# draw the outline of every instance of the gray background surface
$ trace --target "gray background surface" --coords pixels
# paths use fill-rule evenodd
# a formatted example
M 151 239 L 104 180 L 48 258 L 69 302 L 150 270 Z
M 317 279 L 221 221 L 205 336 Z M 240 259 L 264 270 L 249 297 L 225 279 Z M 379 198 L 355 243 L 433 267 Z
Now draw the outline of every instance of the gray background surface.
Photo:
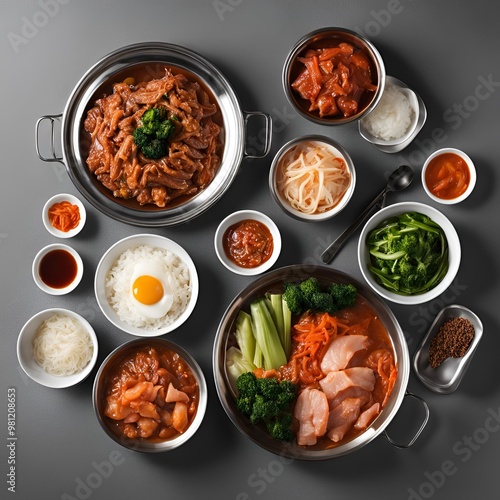
M 499 138 L 500 87 L 498 9 L 492 2 L 417 1 L 405 0 L 294 2 L 237 0 L 203 1 L 0 1 L 1 94 L 0 297 L 1 338 L 0 363 L 0 444 L 1 498 L 7 498 L 7 388 L 17 389 L 16 497 L 21 499 L 194 498 L 223 499 L 327 498 L 332 499 L 498 498 L 500 445 L 499 322 Z M 445 396 L 429 392 L 411 373 L 409 389 L 427 400 L 431 410 L 431 421 L 415 445 L 406 451 L 393 448 L 382 436 L 353 454 L 333 461 L 313 463 L 283 461 L 250 442 L 233 426 L 220 405 L 213 382 L 211 353 L 218 322 L 231 299 L 252 280 L 234 275 L 219 264 L 212 245 L 217 223 L 235 209 L 257 208 L 272 216 L 281 229 L 284 247 L 277 266 L 303 262 L 318 263 L 320 251 L 342 231 L 384 183 L 387 174 L 402 163 L 411 163 L 417 175 L 412 187 L 388 201 L 413 200 L 433 204 L 424 193 L 419 176 L 426 155 L 443 146 L 461 147 L 475 160 L 479 179 L 473 195 L 460 206 L 437 206 L 452 220 L 462 241 L 462 264 L 455 282 L 441 297 L 420 307 L 390 305 L 402 325 L 412 355 L 436 313 L 446 304 L 457 303 L 470 307 L 482 318 L 486 332 L 463 382 L 455 393 Z M 59 298 L 43 294 L 31 280 L 31 261 L 41 246 L 58 241 L 43 228 L 40 212 L 46 199 L 59 192 L 77 193 L 62 165 L 43 164 L 34 153 L 34 124 L 39 115 L 61 113 L 72 89 L 88 68 L 110 51 L 133 42 L 158 40 L 175 43 L 197 51 L 219 67 L 233 85 L 243 109 L 267 111 L 275 120 L 271 154 L 264 160 L 243 161 L 238 177 L 223 198 L 205 214 L 186 225 L 150 230 L 129 226 L 106 218 L 86 203 L 89 219 L 83 232 L 69 243 L 81 253 L 85 267 L 84 280 L 72 294 Z M 37 385 L 23 375 L 16 358 L 16 338 L 25 321 L 44 308 L 60 306 L 76 310 L 92 323 L 99 337 L 99 363 L 114 348 L 132 337 L 114 328 L 100 312 L 93 294 L 93 273 L 104 250 L 124 236 L 143 232 L 165 235 L 188 249 L 198 269 L 201 283 L 199 302 L 190 320 L 167 337 L 190 351 L 203 368 L 209 386 L 209 402 L 204 422 L 195 436 L 182 448 L 166 454 L 149 456 L 123 450 L 104 434 L 95 418 L 90 400 L 94 372 L 81 386 L 57 391 Z M 406 82 L 422 96 L 429 110 L 428 122 L 410 147 L 396 155 L 383 154 L 361 139 L 354 124 L 332 129 L 307 122 L 289 107 L 281 87 L 281 69 L 289 48 L 305 33 L 330 24 L 362 31 L 378 46 L 389 74 Z M 342 143 L 351 154 L 357 169 L 357 187 L 351 203 L 334 221 L 306 225 L 284 215 L 273 202 L 267 187 L 267 173 L 273 155 L 285 141 L 306 133 L 328 134 Z M 405 439 L 419 423 L 419 411 L 408 403 L 395 418 L 392 433 Z M 362 280 L 356 260 L 356 236 L 335 260 L 335 266 Z M 95 465 L 111 459 L 120 464 L 97 474 Z M 485 92 L 484 79 L 493 82 Z M 475 97 L 479 85 L 482 100 Z

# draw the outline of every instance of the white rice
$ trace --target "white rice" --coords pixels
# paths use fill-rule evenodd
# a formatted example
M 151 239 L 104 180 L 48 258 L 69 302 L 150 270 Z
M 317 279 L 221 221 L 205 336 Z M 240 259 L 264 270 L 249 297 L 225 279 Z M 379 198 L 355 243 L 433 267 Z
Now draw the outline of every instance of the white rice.
M 385 140 L 399 139 L 405 135 L 411 123 L 414 112 L 407 96 L 402 92 L 400 88 L 394 85 L 387 84 L 383 94 L 379 102 L 375 108 L 363 121 L 368 132 L 377 138 Z
M 131 326 L 148 330 L 157 330 L 173 323 L 186 309 L 190 300 L 191 294 L 190 276 L 188 267 L 177 255 L 165 249 L 146 245 L 142 245 L 138 247 L 129 249 L 122 253 L 107 274 L 105 282 L 105 291 L 108 302 L 121 320 Z M 130 292 L 131 280 L 135 266 L 142 262 L 152 262 L 164 267 L 169 275 L 174 297 L 172 306 L 165 316 L 157 319 L 149 318 L 139 313 Z

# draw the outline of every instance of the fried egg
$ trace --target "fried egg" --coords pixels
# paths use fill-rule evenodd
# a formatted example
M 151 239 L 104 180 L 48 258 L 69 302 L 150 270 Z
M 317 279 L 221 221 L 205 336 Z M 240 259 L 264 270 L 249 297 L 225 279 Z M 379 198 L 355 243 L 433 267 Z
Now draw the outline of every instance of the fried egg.
M 170 283 L 169 275 L 161 264 L 150 262 L 143 262 L 137 264 L 134 268 L 131 278 L 130 287 L 130 291 L 133 302 L 138 312 L 142 315 L 148 318 L 155 319 L 165 316 L 171 308 L 174 300 L 172 287 Z

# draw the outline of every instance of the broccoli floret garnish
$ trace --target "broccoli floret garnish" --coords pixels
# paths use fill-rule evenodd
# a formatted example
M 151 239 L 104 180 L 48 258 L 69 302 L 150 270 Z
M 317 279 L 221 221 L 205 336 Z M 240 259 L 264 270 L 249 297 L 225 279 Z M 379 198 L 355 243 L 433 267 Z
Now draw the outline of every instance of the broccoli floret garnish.
M 321 285 L 316 278 L 311 277 L 306 280 L 298 284 L 290 283 L 286 283 L 283 295 L 283 297 L 292 313 L 297 315 L 307 310 L 332 313 L 351 306 L 355 303 L 357 295 L 357 291 L 353 284 L 345 284 L 335 283 L 331 285 L 326 289 L 322 289 Z
M 304 302 L 304 297 L 300 288 L 299 285 L 292 283 L 285 283 L 283 297 L 286 302 L 289 309 L 293 314 L 299 315 L 303 310 L 307 309 L 307 305 Z
M 274 439 L 285 441 L 291 441 L 293 438 L 293 434 L 290 427 L 292 423 L 292 417 L 291 413 L 285 413 L 279 417 L 268 422 L 267 422 L 266 426 L 269 433 Z
M 167 118 L 167 111 L 165 107 L 149 108 L 141 117 L 140 126 L 135 129 L 133 133 L 134 141 L 137 146 L 146 157 L 150 159 L 156 159 L 160 158 L 168 153 L 168 141 L 175 130 L 175 120 Z
M 291 407 L 296 398 L 296 388 L 294 384 L 288 381 L 281 381 L 271 378 L 257 378 L 252 372 L 241 374 L 235 383 L 238 390 L 238 395 L 236 401 L 237 407 L 239 411 L 248 417 L 251 423 L 256 424 L 260 423 L 265 425 L 272 437 L 279 439 L 292 439 L 293 435 L 290 429 L 292 418 Z
M 329 292 L 332 296 L 334 302 L 337 309 L 338 310 L 353 306 L 356 300 L 357 296 L 357 289 L 351 284 L 341 284 L 335 283 L 329 286 Z

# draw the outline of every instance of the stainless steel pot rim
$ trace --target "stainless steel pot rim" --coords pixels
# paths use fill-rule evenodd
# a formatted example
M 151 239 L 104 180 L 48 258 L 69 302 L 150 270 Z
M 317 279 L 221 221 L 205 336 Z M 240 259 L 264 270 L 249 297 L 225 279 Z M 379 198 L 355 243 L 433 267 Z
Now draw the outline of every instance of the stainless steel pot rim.
M 384 431 L 396 414 L 404 398 L 409 379 L 410 363 L 408 348 L 401 328 L 394 314 L 387 304 L 362 283 L 348 274 L 325 266 L 303 265 L 290 265 L 271 271 L 254 281 L 239 293 L 228 306 L 220 322 L 214 342 L 213 353 L 213 371 L 218 397 L 226 413 L 238 430 L 261 447 L 278 455 L 300 460 L 315 461 L 333 459 L 353 452 L 369 443 Z M 360 293 L 379 314 L 392 339 L 398 370 L 398 376 L 391 396 L 383 411 L 366 431 L 351 441 L 330 450 L 311 450 L 293 443 L 284 443 L 272 439 L 262 430 L 253 425 L 236 410 L 233 394 L 228 386 L 225 371 L 225 349 L 230 328 L 235 318 L 235 314 L 252 295 L 273 283 L 296 279 L 302 279 L 311 275 L 328 280 L 355 284 Z
M 271 139 L 271 117 L 265 113 L 243 111 L 232 87 L 223 74 L 209 61 L 194 51 L 174 44 L 161 42 L 142 42 L 120 48 L 104 56 L 85 73 L 75 86 L 65 106 L 61 121 L 61 141 L 62 157 L 58 157 L 54 152 L 54 128 L 52 122 L 52 157 L 44 158 L 39 154 L 40 158 L 49 161 L 59 161 L 64 164 L 73 183 L 90 204 L 102 212 L 116 220 L 138 226 L 155 227 L 179 224 L 198 216 L 212 206 L 226 191 L 234 179 L 244 157 L 253 157 L 246 152 L 245 135 L 246 123 L 251 116 L 264 115 L 266 130 L 266 141 L 262 155 L 252 155 L 256 157 L 264 157 L 269 150 Z M 221 111 L 223 123 L 223 150 L 221 164 L 214 179 L 205 189 L 183 204 L 164 209 L 144 209 L 128 206 L 103 193 L 96 185 L 87 169 L 85 162 L 85 155 L 82 149 L 80 133 L 86 111 L 99 93 L 99 89 L 116 74 L 129 68 L 148 64 L 158 64 L 177 67 L 192 73 L 204 82 L 212 92 Z M 57 119 L 62 115 L 47 115 L 39 119 Z M 37 150 L 39 153 L 38 132 L 39 123 L 37 121 Z

